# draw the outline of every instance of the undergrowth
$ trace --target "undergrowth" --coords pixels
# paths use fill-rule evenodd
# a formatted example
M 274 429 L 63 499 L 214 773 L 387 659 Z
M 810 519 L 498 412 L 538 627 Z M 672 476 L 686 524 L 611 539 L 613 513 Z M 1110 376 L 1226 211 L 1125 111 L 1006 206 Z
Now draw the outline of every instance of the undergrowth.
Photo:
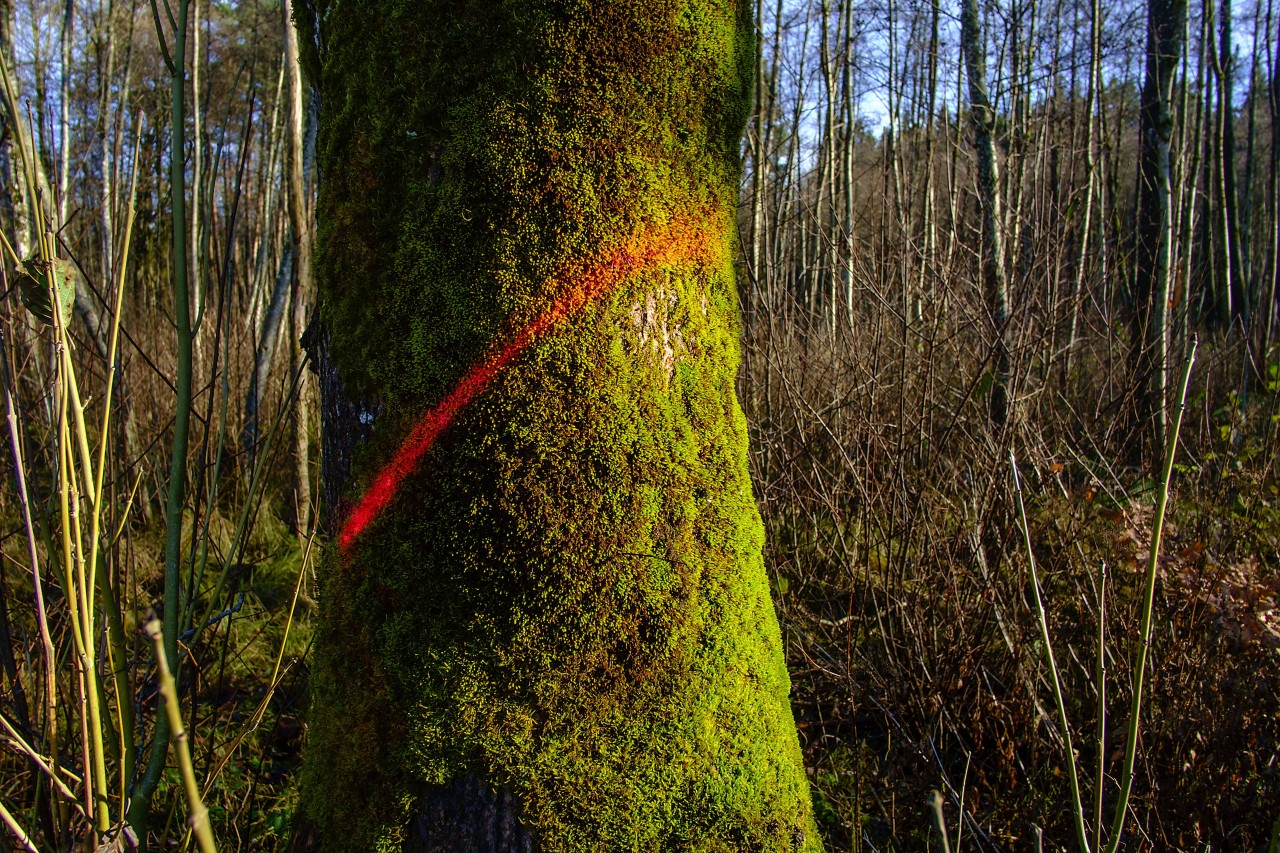
M 937 843 L 924 808 L 930 790 L 941 790 L 953 845 L 980 850 L 1075 849 L 1065 753 L 1043 656 L 1008 464 L 995 450 L 1002 442 L 1018 447 L 1033 543 L 1089 820 L 1092 813 L 1098 752 L 1096 653 L 1100 618 L 1105 624 L 1106 663 L 1105 813 L 1107 820 L 1116 799 L 1156 485 L 1150 476 L 1105 451 L 1106 422 L 1064 427 L 1043 415 L 1001 436 L 990 436 L 977 408 L 927 430 L 914 423 L 883 429 L 896 412 L 871 410 L 866 389 L 828 372 L 815 381 L 810 373 L 788 376 L 790 393 L 836 400 L 859 417 L 818 419 L 819 406 L 801 405 L 785 428 L 772 427 L 755 413 L 757 478 L 762 482 L 771 567 L 793 671 L 794 698 L 814 787 L 815 807 L 830 850 L 918 850 Z M 1153 641 L 1125 850 L 1266 850 L 1280 807 L 1280 498 L 1275 387 L 1261 390 L 1242 408 L 1237 395 L 1215 395 L 1213 357 L 1195 381 L 1174 476 L 1157 573 Z M 1106 597 L 1098 607 L 1103 566 Z M 1232 345 L 1214 341 L 1211 354 Z

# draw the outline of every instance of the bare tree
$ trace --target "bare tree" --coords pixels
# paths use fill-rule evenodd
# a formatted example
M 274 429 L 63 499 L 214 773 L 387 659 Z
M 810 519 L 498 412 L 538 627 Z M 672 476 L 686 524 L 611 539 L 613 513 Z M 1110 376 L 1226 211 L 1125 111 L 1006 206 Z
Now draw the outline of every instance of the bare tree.
M 1135 262 L 1135 300 L 1132 330 L 1133 373 L 1138 391 L 1136 415 L 1137 435 L 1150 437 L 1155 448 L 1165 447 L 1169 349 L 1168 328 L 1170 283 L 1172 271 L 1174 228 L 1171 198 L 1171 144 L 1174 122 L 1171 107 L 1175 72 L 1183 50 L 1187 13 L 1186 0 L 1148 0 L 1146 73 L 1140 112 L 1140 160 L 1137 211 L 1137 256 Z
M 997 117 L 987 93 L 986 51 L 977 0 L 962 0 L 961 17 L 961 46 L 968 85 L 968 107 L 977 159 L 977 175 L 982 225 L 982 277 L 984 294 L 989 313 L 992 371 L 990 414 L 993 425 L 1003 428 L 1009 417 L 1009 392 L 1011 352 L 1009 337 L 1009 292 L 1006 275 L 1000 190 L 999 168 L 993 137 Z
M 288 206 L 292 237 L 296 283 L 292 293 L 291 330 L 291 355 L 295 370 L 299 370 L 306 356 L 301 343 L 307 324 L 313 291 L 312 250 L 313 235 L 311 210 L 306 190 L 304 144 L 307 111 L 296 33 L 292 26 L 285 25 L 285 55 L 288 96 Z M 311 527 L 310 422 L 310 384 L 304 375 L 294 411 L 294 488 L 296 533 L 304 541 Z M 290 0 L 283 0 L 282 7 L 287 23 L 292 17 Z

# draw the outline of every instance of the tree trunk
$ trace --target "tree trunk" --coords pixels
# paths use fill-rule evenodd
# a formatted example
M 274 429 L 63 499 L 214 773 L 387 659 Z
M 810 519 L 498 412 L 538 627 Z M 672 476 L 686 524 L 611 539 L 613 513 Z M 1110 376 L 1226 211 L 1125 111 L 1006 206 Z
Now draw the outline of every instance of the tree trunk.
M 1008 288 L 1005 269 L 998 165 L 993 138 L 995 114 L 987 93 L 986 70 L 986 53 L 980 24 L 977 0 L 963 0 L 961 16 L 962 31 L 961 38 L 969 95 L 969 112 L 977 157 L 979 197 L 983 221 L 983 243 L 982 262 L 984 294 L 990 316 L 993 340 L 993 380 L 991 384 L 990 417 L 995 428 L 1004 427 L 1009 415 L 1008 389 L 1010 365 Z
M 25 206 L 22 200 L 23 188 L 20 175 L 20 157 L 9 149 L 16 145 L 11 128 L 5 127 L 4 140 L 0 144 L 0 177 L 3 181 L 3 189 L 0 193 L 0 225 L 13 240 L 20 240 L 28 229 L 22 218 Z M 15 71 L 9 68 L 9 58 L 14 55 L 13 23 L 13 6 L 11 0 L 0 0 L 0 62 L 4 63 L 8 78 L 16 80 Z M 6 105 L 5 116 L 7 121 L 8 110 Z
M 1217 53 L 1218 61 L 1216 68 L 1219 87 L 1219 117 L 1220 127 L 1218 156 L 1220 160 L 1220 206 L 1223 228 L 1223 250 L 1227 265 L 1227 279 L 1223 286 L 1230 287 L 1231 315 L 1228 322 L 1240 320 L 1247 329 L 1250 319 L 1250 301 L 1248 297 L 1248 285 L 1247 254 L 1243 251 L 1244 241 L 1240 225 L 1239 198 L 1236 163 L 1234 92 L 1236 63 L 1232 36 L 1234 24 L 1231 0 L 1221 0 L 1219 19 L 1220 46 Z
M 1089 76 L 1085 109 L 1086 117 L 1085 161 L 1086 165 L 1086 185 L 1079 239 L 1079 249 L 1070 300 L 1068 328 L 1059 388 L 1064 391 L 1071 378 L 1072 363 L 1079 329 L 1085 273 L 1088 266 L 1091 224 L 1094 204 L 1096 179 L 1096 122 L 1095 117 L 1101 81 L 1101 42 L 1102 12 L 1100 0 L 1090 0 L 1090 49 Z
M 1145 435 L 1155 441 L 1149 459 L 1159 460 L 1165 442 L 1167 382 L 1169 294 L 1173 241 L 1170 149 L 1173 127 L 1171 104 L 1174 73 L 1182 51 L 1187 11 L 1186 0 L 1149 0 L 1146 75 L 1140 110 L 1140 151 L 1137 223 L 1138 241 L 1135 263 L 1135 307 L 1132 334 L 1138 439 Z M 1135 449 L 1143 446 L 1141 440 L 1132 442 Z
M 290 16 L 290 1 L 284 0 L 286 61 L 289 96 L 288 160 L 289 166 L 289 212 L 295 250 L 296 286 L 293 296 L 291 318 L 292 351 L 297 364 L 304 357 L 301 341 L 312 302 L 312 232 L 310 212 L 307 201 L 304 161 L 304 129 L 306 109 L 296 32 L 288 23 Z M 295 529 L 300 542 L 307 537 L 311 527 L 310 422 L 310 384 L 304 377 L 298 392 L 294 415 L 294 449 Z
M 315 268 L 324 327 L 308 334 L 321 375 L 326 436 L 325 475 L 341 529 L 324 571 L 297 850 L 580 850 L 815 851 L 819 849 L 788 693 L 789 683 L 761 556 L 762 530 L 748 476 L 745 422 L 734 393 L 739 305 L 733 276 L 739 140 L 750 108 L 754 58 L 750 0 L 450 2 L 446 0 L 345 0 L 297 7 L 305 46 L 320 45 L 320 188 Z
M 71 132 L 70 118 L 71 66 L 71 45 L 75 20 L 75 0 L 65 0 L 60 35 L 59 102 L 59 133 L 57 186 L 55 190 L 57 219 L 53 225 L 55 231 L 60 231 L 68 221 Z
M 1280 124 L 1280 36 L 1275 36 L 1270 3 L 1268 9 L 1268 31 L 1274 41 L 1274 58 L 1272 63 L 1269 93 L 1271 137 L 1271 153 L 1269 199 L 1271 222 L 1270 244 L 1268 254 L 1269 294 L 1266 300 L 1266 323 L 1262 348 L 1265 352 L 1272 344 L 1274 325 L 1280 312 L 1280 235 L 1280 145 L 1277 139 L 1277 128 Z
M 256 461 L 261 427 L 259 415 L 275 353 L 285 306 L 287 302 L 294 269 L 294 246 L 290 243 L 284 247 L 279 269 L 259 334 L 244 403 L 244 424 L 241 437 L 241 444 L 248 457 L 247 470 L 252 471 Z

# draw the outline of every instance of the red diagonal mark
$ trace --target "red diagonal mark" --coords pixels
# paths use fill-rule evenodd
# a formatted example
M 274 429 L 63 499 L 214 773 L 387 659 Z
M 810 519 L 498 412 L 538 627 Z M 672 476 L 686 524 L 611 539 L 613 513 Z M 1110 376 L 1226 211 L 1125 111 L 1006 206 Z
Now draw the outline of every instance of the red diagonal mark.
M 415 470 L 437 439 L 463 409 L 485 390 L 492 380 L 537 339 L 557 326 L 571 315 L 610 292 L 626 279 L 645 269 L 710 257 L 718 231 L 704 227 L 699 228 L 670 226 L 661 232 L 633 238 L 602 262 L 588 268 L 575 278 L 561 284 L 566 291 L 534 320 L 516 331 L 505 344 L 492 349 L 473 365 L 445 398 L 423 416 L 389 462 L 378 474 L 349 516 L 339 536 L 339 548 L 345 553 L 364 530 L 391 504 L 402 480 Z

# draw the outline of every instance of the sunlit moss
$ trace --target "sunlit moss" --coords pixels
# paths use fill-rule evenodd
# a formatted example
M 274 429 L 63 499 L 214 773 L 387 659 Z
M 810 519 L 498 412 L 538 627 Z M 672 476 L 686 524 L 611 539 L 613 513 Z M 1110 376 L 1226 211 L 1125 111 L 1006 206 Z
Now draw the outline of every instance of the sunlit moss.
M 733 393 L 739 353 L 733 258 L 739 139 L 749 104 L 753 48 L 749 11 L 739 0 L 442 3 L 437 0 L 346 1 L 321 7 L 321 228 L 317 265 L 334 357 L 348 383 L 385 406 L 350 488 L 355 497 L 419 418 L 488 350 L 542 314 L 578 280 L 646 242 L 679 244 L 541 334 L 452 424 L 385 513 L 343 558 L 331 554 L 323 591 L 324 623 L 317 646 L 303 809 L 330 849 L 395 849 L 414 805 L 425 789 L 471 772 L 515 793 L 542 851 L 614 850 L 782 851 L 818 849 L 788 697 L 789 685 L 761 558 L 763 536 L 748 477 L 745 421 Z

